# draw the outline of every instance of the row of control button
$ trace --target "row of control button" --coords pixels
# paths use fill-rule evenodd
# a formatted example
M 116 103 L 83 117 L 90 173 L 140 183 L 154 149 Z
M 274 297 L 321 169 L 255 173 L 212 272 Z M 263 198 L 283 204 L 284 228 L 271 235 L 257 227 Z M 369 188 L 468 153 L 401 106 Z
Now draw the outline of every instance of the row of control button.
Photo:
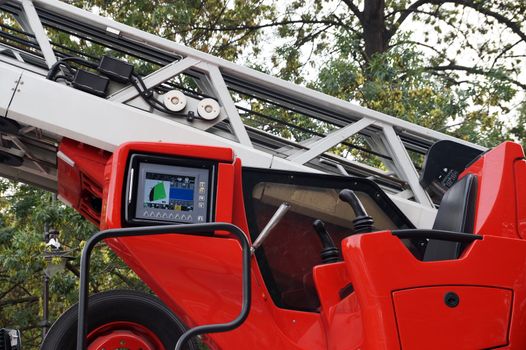
M 193 218 L 191 214 L 186 215 L 184 214 L 176 214 L 170 213 L 170 214 L 151 211 L 144 211 L 143 216 L 143 217 L 147 218 L 148 217 L 167 220 L 184 221 L 188 222 L 192 222 Z M 197 218 L 197 222 L 203 222 L 205 221 L 204 216 L 200 215 Z
M 205 208 L 205 202 L 206 186 L 206 182 L 200 182 L 199 185 L 198 207 L 198 208 L 202 209 Z M 198 217 L 198 222 L 204 222 L 204 218 L 201 216 Z

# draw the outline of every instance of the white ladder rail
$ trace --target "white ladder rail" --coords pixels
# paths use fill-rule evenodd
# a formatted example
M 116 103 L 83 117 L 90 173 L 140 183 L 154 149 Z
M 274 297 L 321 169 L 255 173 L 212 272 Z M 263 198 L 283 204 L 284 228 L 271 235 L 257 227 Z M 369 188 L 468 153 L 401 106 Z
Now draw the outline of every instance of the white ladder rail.
M 368 137 L 367 142 L 373 153 L 384 154 L 384 164 L 410 187 L 399 189 L 399 200 L 413 203 L 423 212 L 433 213 L 434 205 L 429 196 L 418 182 L 418 174 L 408 154 L 408 148 L 422 152 L 438 140 L 451 140 L 483 151 L 483 147 L 347 102 L 195 50 L 55 0 L 10 0 L 10 8 L 22 22 L 22 26 L 30 30 L 41 49 L 42 63 L 38 63 L 38 53 L 20 52 L 18 47 L 7 47 L 16 58 L 0 55 L 0 114 L 26 125 L 42 129 L 45 137 L 68 137 L 110 151 L 123 142 L 134 140 L 192 143 L 227 146 L 233 148 L 248 166 L 304 171 L 327 171 L 330 167 L 326 162 L 336 162 L 335 172 L 344 173 L 356 166 L 353 161 L 331 156 L 329 150 L 354 135 L 359 134 Z M 151 51 L 161 68 L 143 78 L 147 87 L 154 88 L 182 74 L 192 77 L 203 92 L 216 98 L 221 106 L 221 118 L 208 124 L 199 121 L 193 124 L 147 108 L 133 87 L 125 86 L 105 99 L 97 97 L 45 79 L 46 67 L 53 63 L 56 56 L 43 28 L 62 19 L 69 21 L 64 26 L 79 23 L 105 38 L 99 40 L 124 47 L 128 44 L 133 52 Z M 304 146 L 293 140 L 284 140 L 275 135 L 267 135 L 245 125 L 233 98 L 232 92 L 243 94 L 311 118 L 332 126 L 334 130 Z M 22 180 L 37 183 L 39 160 L 32 157 L 32 150 L 27 148 L 28 160 L 33 162 L 33 167 L 24 163 L 20 170 Z M 279 153 L 279 146 L 269 147 L 273 142 L 287 144 L 288 150 L 286 155 Z M 53 169 L 45 168 L 41 171 L 43 178 L 53 181 Z M 15 79 L 25 84 L 23 88 L 12 90 Z M 107 127 L 102 130 L 97 126 L 103 121 Z M 119 130 L 119 125 L 127 125 L 129 130 Z M 12 177 L 12 171 L 8 174 L 0 169 L 0 174 Z M 104 121 L 97 117 L 102 114 L 108 116 Z M 153 125 L 155 129 L 148 132 L 147 125 Z M 196 97 L 189 97 L 193 104 L 197 103 Z M 406 201 L 413 196 L 417 203 Z

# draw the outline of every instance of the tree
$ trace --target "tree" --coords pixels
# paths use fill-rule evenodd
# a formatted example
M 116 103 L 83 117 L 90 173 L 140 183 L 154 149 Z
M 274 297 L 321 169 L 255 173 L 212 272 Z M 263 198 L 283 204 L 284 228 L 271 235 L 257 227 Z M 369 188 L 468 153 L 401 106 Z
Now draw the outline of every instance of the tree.
M 511 134 L 517 139 L 522 141 L 522 145 L 526 150 L 526 136 L 525 138 L 526 132 L 526 103 L 523 103 L 520 107 L 516 125 L 511 130 Z
M 80 251 L 85 240 L 98 230 L 74 211 L 53 198 L 52 193 L 2 179 L 0 186 L 0 258 L 0 326 L 22 329 L 24 349 L 38 349 L 42 335 L 42 296 L 44 273 L 44 268 L 57 261 L 46 260 L 43 255 L 45 247 L 43 234 L 46 226 L 57 229 L 60 233 L 59 240 L 64 246 L 72 249 L 73 260 L 68 262 L 65 269 L 50 278 L 50 307 L 49 320 L 50 324 L 64 311 L 78 300 L 78 278 Z M 118 288 L 128 288 L 140 290 L 147 290 L 140 280 L 107 248 L 100 246 L 93 256 L 92 265 L 93 272 L 91 282 L 92 292 Z
M 163 0 L 157 1 L 133 1 L 119 0 L 115 1 L 99 0 L 76 0 L 71 2 L 76 6 L 89 10 L 97 8 L 101 15 L 112 18 L 117 21 L 174 41 L 190 47 L 222 57 L 229 60 L 237 60 L 247 49 L 256 48 L 260 34 L 259 30 L 251 29 L 231 34 L 227 34 L 210 30 L 217 26 L 243 26 L 250 28 L 275 15 L 274 6 L 265 4 L 261 1 L 236 1 L 232 4 L 228 1 L 215 0 L 209 1 L 188 0 L 178 1 Z
M 308 1 L 291 1 L 273 19 L 254 26 L 239 25 L 231 26 L 220 24 L 210 30 L 236 33 L 254 29 L 277 28 L 277 34 L 286 42 L 276 47 L 273 59 L 274 66 L 281 77 L 310 86 L 341 98 L 355 101 L 365 106 L 473 141 L 492 145 L 511 135 L 504 121 L 498 116 L 508 114 L 513 109 L 512 118 L 517 112 L 513 105 L 523 99 L 526 85 L 521 79 L 523 61 L 526 54 L 526 3 L 520 0 L 503 1 L 461 0 L 357 0 L 327 1 L 314 0 Z M 313 71 L 321 73 L 310 79 L 306 79 Z

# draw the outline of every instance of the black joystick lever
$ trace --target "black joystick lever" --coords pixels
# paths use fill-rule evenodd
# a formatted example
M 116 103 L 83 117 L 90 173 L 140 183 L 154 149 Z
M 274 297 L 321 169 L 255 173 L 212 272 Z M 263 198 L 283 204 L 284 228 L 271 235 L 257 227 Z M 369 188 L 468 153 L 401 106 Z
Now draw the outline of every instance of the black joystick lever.
M 353 228 L 354 234 L 361 233 L 367 233 L 373 231 L 374 220 L 368 215 L 359 199 L 353 191 L 348 189 L 343 189 L 339 194 L 339 198 L 343 201 L 348 203 L 352 208 L 354 212 L 356 217 L 353 221 Z
M 313 222 L 313 226 L 315 230 L 319 237 L 323 247 L 321 251 L 321 259 L 323 264 L 332 263 L 336 262 L 341 261 L 339 249 L 335 245 L 332 239 L 328 233 L 325 226 L 324 222 L 318 219 Z

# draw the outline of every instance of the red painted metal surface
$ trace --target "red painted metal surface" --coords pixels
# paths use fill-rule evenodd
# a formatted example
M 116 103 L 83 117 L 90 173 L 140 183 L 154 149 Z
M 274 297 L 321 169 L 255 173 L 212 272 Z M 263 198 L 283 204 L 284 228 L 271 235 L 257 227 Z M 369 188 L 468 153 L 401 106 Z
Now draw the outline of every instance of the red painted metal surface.
M 421 345 L 426 342 L 425 336 L 415 332 L 399 334 L 409 339 L 399 339 L 397 322 L 392 296 L 394 292 L 424 287 L 449 286 L 452 292 L 461 291 L 468 286 L 490 287 L 513 291 L 512 315 L 509 317 L 499 308 L 509 300 L 507 293 L 499 301 L 496 295 L 485 302 L 472 294 L 468 295 L 460 301 L 483 308 L 498 309 L 502 311 L 493 316 L 503 325 L 489 334 L 472 333 L 472 326 L 484 328 L 487 323 L 496 320 L 472 319 L 472 315 L 466 314 L 466 320 L 474 323 L 457 322 L 458 332 L 464 332 L 463 348 L 473 349 L 478 348 L 480 338 L 487 339 L 487 344 L 481 348 L 488 348 L 505 337 L 509 345 L 516 349 L 526 349 L 526 335 L 523 330 L 526 325 L 526 281 L 524 277 L 526 250 L 526 241 L 486 235 L 483 240 L 475 241 L 467 250 L 463 257 L 457 260 L 426 262 L 419 261 L 411 254 L 397 237 L 388 232 L 381 232 L 348 237 L 343 243 L 343 253 L 349 272 L 352 277 L 360 307 L 365 336 L 364 349 L 400 349 L 400 341 L 418 341 Z M 424 293 L 413 300 L 416 308 L 424 308 L 429 318 L 446 322 L 450 319 L 444 310 L 433 307 L 432 302 Z M 444 329 L 437 321 L 434 328 L 437 332 L 437 337 L 451 337 Z M 424 321 L 417 318 L 422 312 L 416 313 L 406 312 L 398 317 L 413 318 L 414 323 Z M 428 341 L 426 349 L 438 348 Z M 499 306 L 486 304 L 499 304 Z
M 230 321 L 239 314 L 241 299 L 241 250 L 237 241 L 202 237 L 174 236 L 115 239 L 106 242 L 150 287 L 165 303 L 175 311 L 188 326 Z M 102 227 L 107 228 L 121 227 L 121 203 L 125 165 L 130 151 L 134 151 L 173 155 L 221 161 L 218 170 L 218 191 L 216 195 L 216 220 L 231 221 L 248 233 L 242 202 L 234 202 L 233 198 L 239 199 L 242 194 L 240 159 L 235 159 L 230 150 L 207 147 L 186 146 L 163 144 L 129 144 L 120 147 L 113 155 L 107 166 L 104 198 L 109 198 L 103 205 Z M 251 312 L 245 324 L 233 332 L 209 335 L 205 340 L 212 348 L 231 349 L 253 348 L 260 349 L 300 349 L 313 345 L 321 349 L 326 345 L 319 314 L 277 309 L 273 306 L 260 276 L 253 276 L 253 296 Z M 259 275 L 257 266 L 254 261 L 254 274 Z
M 494 235 L 512 238 L 520 238 L 517 225 L 517 213 L 516 192 L 514 168 L 514 163 L 524 158 L 524 154 L 521 146 L 515 143 L 509 142 L 505 142 L 486 153 L 462 173 L 472 173 L 478 176 L 478 190 L 477 207 L 474 232 L 484 235 Z M 526 181 L 524 177 L 522 182 Z
M 508 331 L 512 300 L 512 290 L 490 287 L 449 285 L 445 286 L 421 287 L 392 292 L 397 324 L 402 348 L 407 350 L 416 349 L 479 349 L 500 347 L 507 345 Z M 458 297 L 458 306 L 453 303 L 448 306 L 445 299 L 452 290 Z
M 66 157 L 58 157 L 58 192 L 64 200 L 70 203 L 72 207 L 78 211 L 86 218 L 96 225 L 100 225 L 100 209 L 98 203 L 100 203 L 102 198 L 103 184 L 103 176 L 105 165 L 111 153 L 68 139 L 63 139 L 58 150 Z M 64 159 L 68 159 L 67 163 Z
M 332 350 L 358 349 L 362 347 L 363 343 L 363 330 L 360 307 L 355 292 L 348 295 L 342 295 L 342 291 L 348 290 L 351 279 L 346 267 L 346 262 L 339 262 L 330 264 L 316 266 L 313 270 L 313 275 L 316 287 L 319 295 L 321 306 L 321 313 L 327 340 L 327 349 Z
M 526 160 L 516 160 L 514 164 L 515 176 L 515 184 L 516 188 L 515 195 L 515 199 L 517 203 L 517 226 L 519 235 L 521 239 L 526 239 Z
M 157 335 L 144 326 L 133 322 L 118 321 L 109 323 L 95 329 L 88 334 L 88 350 L 165 350 L 165 348 Z
M 318 294 L 320 298 L 321 308 L 324 312 L 327 319 L 330 320 L 332 315 L 331 309 L 341 301 L 341 291 L 350 284 L 351 280 L 345 267 L 345 263 L 341 262 L 316 266 L 313 270 L 313 277 Z
M 421 348 L 432 349 L 454 348 L 459 349 L 489 348 L 504 344 L 506 348 L 526 349 L 526 242 L 521 239 L 526 233 L 526 167 L 520 145 L 506 143 L 482 156 L 465 171 L 476 174 L 479 182 L 474 231 L 485 239 L 472 243 L 458 260 L 423 262 L 416 259 L 398 238 L 386 231 L 347 237 L 342 243 L 344 262 L 314 267 L 313 276 L 321 304 L 319 312 L 304 312 L 281 309 L 274 305 L 255 259 L 252 263 L 252 282 L 253 292 L 251 313 L 245 323 L 234 331 L 206 336 L 203 340 L 213 349 L 328 349 L 332 350 Z M 241 299 L 241 264 L 239 244 L 235 240 L 169 235 L 168 236 L 113 239 L 106 242 L 189 327 L 205 324 L 229 321 L 239 313 Z M 59 171 L 59 176 L 72 175 L 72 181 L 63 181 L 62 192 L 75 203 L 79 202 L 84 187 L 78 177 L 93 177 L 93 182 L 102 188 L 101 229 L 122 227 L 121 199 L 127 159 L 131 151 L 218 161 L 218 189 L 216 193 L 216 221 L 232 222 L 248 233 L 241 179 L 241 161 L 228 149 L 167 144 L 131 143 L 120 146 L 110 158 L 105 154 L 91 153 L 78 145 L 60 146 L 67 152 L 73 152 L 79 169 Z M 448 308 L 441 297 L 445 290 L 456 292 L 462 298 L 457 309 Z M 339 292 L 351 282 L 355 292 L 343 295 Z M 104 172 L 99 165 L 107 160 Z M 80 161 L 87 157 L 90 161 L 85 164 Z M 80 190 L 72 188 L 80 183 Z M 89 159 L 84 152 L 94 156 Z

